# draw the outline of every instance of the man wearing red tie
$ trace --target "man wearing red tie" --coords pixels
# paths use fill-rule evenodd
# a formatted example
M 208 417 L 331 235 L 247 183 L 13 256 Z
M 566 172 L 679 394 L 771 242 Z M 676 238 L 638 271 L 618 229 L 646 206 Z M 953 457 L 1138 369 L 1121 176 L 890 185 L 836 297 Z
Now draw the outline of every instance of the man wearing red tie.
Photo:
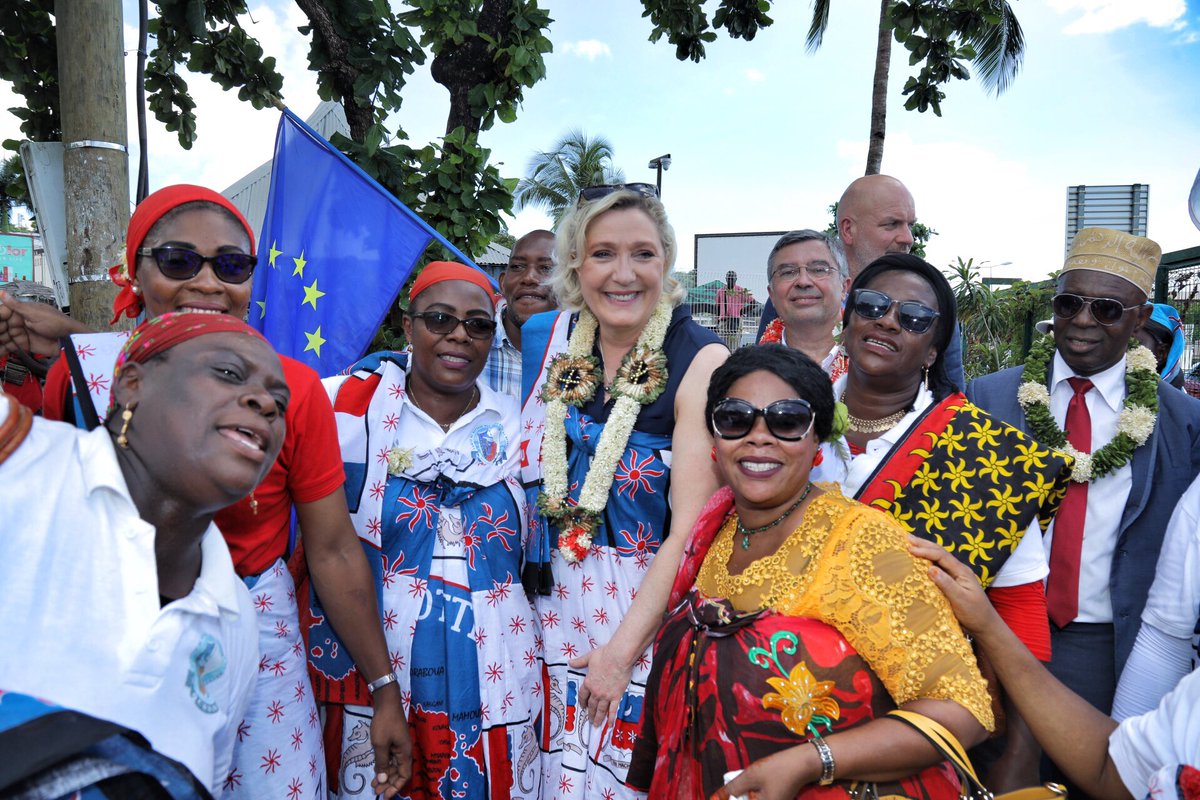
M 1025 365 L 973 380 L 966 393 L 973 402 L 1033 435 L 1039 441 L 1077 456 L 1072 484 L 1044 541 L 1051 566 L 1046 588 L 1052 647 L 1051 673 L 1103 712 L 1110 714 L 1115 685 L 1135 640 L 1167 522 L 1179 498 L 1200 469 L 1200 403 L 1159 382 L 1152 356 L 1132 338 L 1153 310 L 1146 303 L 1161 254 L 1160 246 L 1148 239 L 1102 228 L 1086 228 L 1077 234 L 1057 284 L 1052 338 L 1035 344 Z

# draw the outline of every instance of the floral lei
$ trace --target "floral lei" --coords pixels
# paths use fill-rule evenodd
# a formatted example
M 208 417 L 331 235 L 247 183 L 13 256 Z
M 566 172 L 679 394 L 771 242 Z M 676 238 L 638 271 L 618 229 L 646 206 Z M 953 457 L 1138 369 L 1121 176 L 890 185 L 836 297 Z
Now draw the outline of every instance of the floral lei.
M 758 344 L 777 343 L 783 343 L 783 338 L 784 326 L 781 318 L 777 317 L 768 324 L 762 336 L 759 340 Z
M 627 445 L 641 407 L 656 400 L 665 389 L 668 377 L 666 356 L 662 348 L 673 309 L 668 301 L 659 301 L 636 345 L 623 358 L 609 392 L 616 401 L 602 435 L 576 504 L 568 498 L 567 447 L 565 424 L 568 405 L 581 407 L 593 397 L 602 380 L 598 360 L 591 355 L 598 329 L 598 321 L 588 309 L 581 311 L 566 351 L 551 359 L 541 397 L 546 403 L 546 424 L 542 449 L 543 489 L 538 498 L 538 511 L 559 526 L 559 552 L 568 563 L 578 562 L 588 554 L 594 531 L 599 527 L 618 463 Z
M 1053 336 L 1046 336 L 1034 343 L 1026 360 L 1017 396 L 1033 434 L 1038 441 L 1061 451 L 1075 459 L 1071 480 L 1084 483 L 1100 478 L 1128 463 L 1135 449 L 1145 443 L 1153 433 L 1159 409 L 1157 391 L 1159 379 L 1155 357 L 1135 339 L 1130 339 L 1126 359 L 1126 396 L 1118 419 L 1117 434 L 1108 444 L 1090 454 L 1081 452 L 1067 442 L 1065 434 L 1054 420 L 1049 408 L 1050 395 L 1046 387 L 1047 369 L 1055 349 Z

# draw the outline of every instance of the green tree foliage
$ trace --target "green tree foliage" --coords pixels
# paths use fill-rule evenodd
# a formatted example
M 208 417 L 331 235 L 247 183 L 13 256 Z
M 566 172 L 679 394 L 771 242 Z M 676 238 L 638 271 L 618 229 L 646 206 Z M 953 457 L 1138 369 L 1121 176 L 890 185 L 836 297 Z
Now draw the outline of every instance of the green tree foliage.
M 509 211 L 515 182 L 502 179 L 478 137 L 497 120 L 513 121 L 525 90 L 545 76 L 544 54 L 553 48 L 545 34 L 552 19 L 534 0 L 414 0 L 399 14 L 387 0 L 295 0 L 310 22 L 299 30 L 310 38 L 309 67 L 316 73 L 319 96 L 343 105 L 352 135 L 335 142 L 349 157 L 467 253 L 480 253 L 501 229 L 500 213 Z M 181 64 L 192 73 L 205 75 L 259 109 L 283 100 L 283 82 L 273 60 L 241 24 L 248 10 L 244 0 L 159 0 L 149 29 L 154 38 L 146 73 L 148 103 L 155 116 L 189 148 L 201 132 Z M 22 132 L 33 141 L 59 139 L 57 69 L 51 0 L 17 0 L 0 10 L 0 79 L 10 81 L 27 105 L 12 111 L 22 119 Z M 450 92 L 450 107 L 445 135 L 439 141 L 415 148 L 401 128 L 389 128 L 389 119 L 401 106 L 406 79 L 431 53 L 433 78 Z
M 528 207 L 544 207 L 553 219 L 555 228 L 564 215 L 576 204 L 580 191 L 588 186 L 624 182 L 623 172 L 613 166 L 614 149 L 605 137 L 592 138 L 582 131 L 572 130 L 559 139 L 551 149 L 535 154 L 527 166 L 526 176 L 518 182 L 514 198 L 516 210 Z
M 28 206 L 28 192 L 20 156 L 14 155 L 0 161 L 0 230 L 13 230 L 11 215 L 17 206 Z
M 1054 292 L 1054 277 L 1037 283 L 1017 281 L 1008 287 L 998 290 L 984 282 L 973 259 L 964 260 L 960 257 L 951 266 L 950 281 L 955 293 L 958 317 L 964 341 L 964 366 L 967 380 L 1023 363 L 1029 348 L 1034 324 L 1050 315 L 1050 300 Z
M 905 109 L 921 111 L 931 110 L 940 117 L 945 85 L 954 79 L 969 80 L 972 66 L 987 90 L 998 94 L 1006 89 L 1018 72 L 1025 47 L 1022 31 L 1008 0 L 881 0 L 872 101 L 871 125 L 866 174 L 878 174 L 881 165 L 886 124 L 886 99 L 892 40 L 908 49 L 910 67 L 921 66 L 904 83 Z M 697 62 L 705 57 L 705 44 L 716 40 L 718 30 L 724 29 L 731 38 L 753 40 L 758 31 L 774 23 L 769 15 L 773 0 L 720 0 L 710 22 L 707 10 L 708 0 L 642 0 L 644 14 L 653 25 L 649 39 L 654 43 L 664 37 L 675 46 L 677 59 Z M 831 0 L 814 0 L 812 21 L 806 38 L 809 51 L 819 49 L 830 20 Z

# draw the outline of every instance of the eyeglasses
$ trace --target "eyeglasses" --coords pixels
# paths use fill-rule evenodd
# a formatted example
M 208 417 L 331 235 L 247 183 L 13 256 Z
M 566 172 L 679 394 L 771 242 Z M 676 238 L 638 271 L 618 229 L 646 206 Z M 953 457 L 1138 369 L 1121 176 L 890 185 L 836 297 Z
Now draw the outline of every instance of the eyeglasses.
M 584 188 L 580 193 L 577 205 L 582 205 L 596 200 L 619 191 L 630 191 L 647 198 L 657 198 L 659 195 L 657 187 L 653 184 L 643 183 L 627 183 L 623 184 L 617 184 L 597 185 Z
M 1119 301 L 1111 298 L 1099 298 L 1084 296 L 1068 293 L 1059 293 L 1052 298 L 1052 308 L 1055 316 L 1062 319 L 1069 319 L 1074 317 L 1086 306 L 1090 306 L 1090 312 L 1094 320 L 1102 326 L 1112 326 L 1120 320 L 1126 311 L 1140 308 L 1140 304 L 1126 307 Z
M 716 404 L 712 413 L 711 422 L 714 433 L 722 439 L 741 439 L 749 434 L 758 416 L 762 416 L 769 432 L 776 438 L 786 441 L 797 441 L 805 438 L 813 426 L 814 416 L 810 403 L 801 399 L 787 399 L 774 402 L 761 409 L 744 400 L 733 398 L 724 398 Z
M 915 334 L 927 333 L 941 313 L 916 301 L 897 302 L 885 293 L 868 289 L 859 289 L 854 293 L 853 311 L 861 317 L 874 320 L 880 319 L 886 315 L 894 304 L 898 306 L 898 321 L 901 328 Z
M 473 317 L 461 319 L 445 312 L 427 311 L 428 312 L 409 313 L 410 318 L 421 319 L 430 332 L 437 335 L 447 335 L 451 333 L 461 324 L 469 337 L 482 340 L 493 337 L 497 327 L 495 319 L 484 317 Z
M 257 256 L 241 253 L 224 253 L 211 257 L 205 257 L 190 249 L 173 247 L 139 248 L 136 254 L 153 258 L 163 276 L 173 280 L 188 280 L 197 276 L 206 262 L 211 264 L 216 277 L 224 283 L 241 284 L 250 279 L 257 263 Z
M 808 265 L 783 265 L 774 271 L 771 279 L 786 282 L 792 282 L 798 278 L 803 269 L 812 280 L 822 280 L 827 278 L 835 272 L 836 268 L 827 264 L 818 264 Z

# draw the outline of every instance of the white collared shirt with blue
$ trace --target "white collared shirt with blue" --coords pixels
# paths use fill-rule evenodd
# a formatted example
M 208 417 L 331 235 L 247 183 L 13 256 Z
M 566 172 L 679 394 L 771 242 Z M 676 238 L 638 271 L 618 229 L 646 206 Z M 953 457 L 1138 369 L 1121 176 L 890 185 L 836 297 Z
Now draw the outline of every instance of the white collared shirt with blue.
M 159 751 L 183 763 L 211 790 L 227 774 L 238 727 L 250 697 L 259 658 L 255 620 L 249 592 L 235 574 L 227 546 L 217 528 L 211 524 L 201 540 L 201 569 L 191 593 L 160 608 L 154 527 L 140 518 L 118 464 L 110 433 L 102 427 L 88 433 L 66 424 L 36 419 L 27 439 L 0 467 L 0 483 L 7 491 L 0 545 L 0 613 L 4 621 L 4 655 L 0 659 L 0 689 L 24 693 L 138 730 Z
M 508 337 L 504 323 L 504 310 L 507 304 L 502 300 L 498 305 L 495 317 L 497 325 L 488 359 L 482 376 L 485 383 L 497 392 L 508 395 L 520 401 L 522 359 L 520 350 Z
M 1120 524 L 1132 485 L 1132 467 L 1126 464 L 1089 484 L 1083 540 L 1080 562 L 1078 615 L 1074 621 L 1089 623 L 1113 623 L 1113 616 L 1109 581 Z M 1095 387 L 1086 393 L 1085 398 L 1091 421 L 1091 453 L 1095 452 L 1115 438 L 1119 416 L 1126 396 L 1126 360 L 1124 356 L 1107 370 L 1088 376 Z M 1063 429 L 1069 403 L 1074 392 L 1067 379 L 1077 376 L 1056 350 L 1050 387 L 1050 411 L 1057 425 Z M 1052 523 L 1043 540 L 1046 554 L 1050 558 L 1055 527 Z M 1052 571 L 1049 581 L 1056 579 Z

